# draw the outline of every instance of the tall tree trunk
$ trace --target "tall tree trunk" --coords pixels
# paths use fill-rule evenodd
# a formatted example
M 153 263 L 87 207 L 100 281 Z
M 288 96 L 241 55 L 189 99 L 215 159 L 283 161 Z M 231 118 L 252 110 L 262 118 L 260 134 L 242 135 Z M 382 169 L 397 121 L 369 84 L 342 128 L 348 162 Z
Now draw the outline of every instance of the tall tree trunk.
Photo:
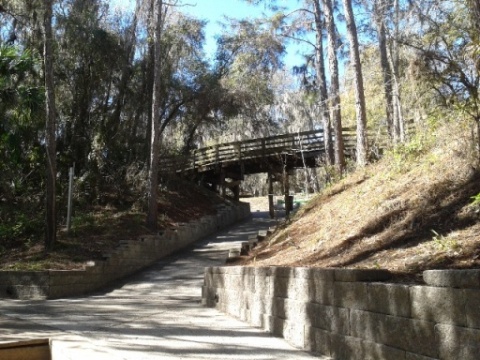
M 336 30 L 333 9 L 332 0 L 324 0 L 324 11 L 328 37 L 328 51 L 330 78 L 330 92 L 331 102 L 330 104 L 331 118 L 333 122 L 335 164 L 339 173 L 342 174 L 345 168 L 344 146 L 342 130 L 341 108 L 339 79 L 339 72 L 337 54 L 336 50 L 337 44 Z
M 148 202 L 147 226 L 152 230 L 156 230 L 157 226 L 158 204 L 158 184 L 159 162 L 160 140 L 160 128 L 161 102 L 161 47 L 162 25 L 162 16 L 163 0 L 157 0 L 155 8 L 154 57 L 154 73 L 153 82 L 152 105 L 152 114 L 151 137 L 150 156 L 149 179 Z
M 472 29 L 472 35 L 473 41 L 479 42 L 480 36 L 480 1 L 478 0 L 468 0 L 466 1 L 469 11 L 470 21 Z
M 323 46 L 323 13 L 320 4 L 320 0 L 313 0 L 314 6 L 315 21 L 316 43 L 315 66 L 319 97 L 318 96 L 320 112 L 321 112 L 324 135 L 324 143 L 326 155 L 326 161 L 327 165 L 332 165 L 334 162 L 334 154 L 332 130 L 328 105 L 328 94 L 325 70 L 325 66 Z
M 381 66 L 383 78 L 386 106 L 386 117 L 388 134 L 393 140 L 394 136 L 394 129 L 393 122 L 394 116 L 393 95 L 392 84 L 393 78 L 388 58 L 387 41 L 385 23 L 385 14 L 386 8 L 385 0 L 375 0 L 374 7 L 374 21 L 377 29 L 378 37 L 378 42 Z
M 471 29 L 470 32 L 473 44 L 479 46 L 480 44 L 480 0 L 467 0 L 467 4 L 469 11 L 470 15 L 470 25 Z M 474 117 L 476 123 L 477 133 L 477 146 L 480 150 L 480 110 L 479 105 L 480 99 L 478 95 L 478 90 L 475 90 L 476 96 L 471 97 L 479 100 L 474 101 L 474 108 L 475 112 Z M 476 69 L 479 74 L 480 72 L 480 59 L 478 59 L 476 63 Z
M 394 34 L 390 54 L 390 59 L 392 71 L 393 81 L 394 127 L 394 142 L 404 142 L 405 138 L 404 126 L 404 122 L 401 99 L 401 94 L 399 80 L 399 52 L 398 48 L 399 26 L 400 17 L 399 2 L 398 0 L 394 0 Z
M 355 100 L 357 132 L 357 146 L 356 150 L 357 164 L 359 166 L 365 166 L 367 162 L 367 156 L 368 148 L 366 124 L 366 110 L 364 90 L 362 68 L 360 59 L 359 46 L 357 32 L 352 6 L 351 0 L 343 0 L 345 15 L 347 26 L 347 30 L 350 46 L 350 60 L 354 69 Z
M 46 122 L 45 135 L 47 162 L 46 191 L 46 226 L 45 249 L 47 251 L 51 250 L 56 240 L 56 115 L 55 94 L 53 70 L 53 53 L 52 48 L 53 36 L 52 32 L 53 0 L 44 0 L 44 49 L 43 53 L 44 57 L 45 91 L 46 101 Z
M 393 75 L 393 79 L 394 111 L 394 141 L 398 143 L 399 142 L 403 143 L 405 141 L 405 137 L 404 120 L 401 99 L 400 85 L 398 79 L 398 72 L 394 71 Z
M 144 78 L 144 87 L 146 94 L 147 121 L 146 134 L 146 153 L 150 153 L 152 135 L 151 131 L 152 127 L 152 119 L 153 95 L 154 82 L 155 52 L 155 43 L 150 39 L 154 39 L 155 35 L 155 0 L 149 0 L 148 22 L 147 31 L 149 40 L 147 46 L 147 59 L 144 71 L 143 70 Z M 150 171 L 150 160 L 147 163 L 147 170 Z

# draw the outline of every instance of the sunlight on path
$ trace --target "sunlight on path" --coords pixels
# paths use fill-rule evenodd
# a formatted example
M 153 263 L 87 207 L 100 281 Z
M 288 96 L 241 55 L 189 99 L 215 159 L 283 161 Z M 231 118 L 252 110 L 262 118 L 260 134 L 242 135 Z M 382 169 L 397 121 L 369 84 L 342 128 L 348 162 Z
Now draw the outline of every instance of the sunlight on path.
M 43 301 L 4 301 L 0 310 L 0 341 L 16 340 L 30 338 L 53 338 L 53 359 L 90 360 L 117 359 L 266 359 L 309 359 L 318 358 L 295 349 L 281 339 L 272 337 L 262 331 L 212 309 L 202 307 L 200 302 L 204 267 L 223 264 L 229 249 L 257 232 L 271 225 L 272 221 L 264 217 L 265 213 L 257 212 L 252 220 L 235 226 L 203 241 L 195 248 L 157 263 L 149 269 L 118 284 L 110 291 L 85 298 Z

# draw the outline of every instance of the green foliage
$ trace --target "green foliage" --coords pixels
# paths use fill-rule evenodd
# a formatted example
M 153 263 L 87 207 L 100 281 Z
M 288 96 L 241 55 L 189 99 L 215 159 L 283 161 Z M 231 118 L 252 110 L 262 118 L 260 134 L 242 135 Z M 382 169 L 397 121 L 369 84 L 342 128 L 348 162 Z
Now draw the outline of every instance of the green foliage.
M 480 206 L 480 193 L 476 194 L 476 195 L 471 197 L 472 201 L 472 203 L 471 204 L 475 206 Z
M 436 248 L 439 250 L 444 251 L 454 251 L 459 250 L 460 246 L 458 242 L 455 238 L 447 236 L 442 235 L 432 229 L 431 232 L 433 233 L 433 237 L 432 239 Z
M 131 195 L 133 186 L 140 189 L 147 172 L 152 103 L 152 36 L 148 6 L 141 7 L 138 14 L 111 14 L 108 0 L 66 0 L 57 2 L 54 25 L 54 72 L 58 113 L 58 148 L 59 201 L 64 209 L 66 176 L 69 166 L 76 165 L 78 205 L 85 208 L 98 203 L 120 202 Z M 305 91 L 292 81 L 287 81 L 282 62 L 286 36 L 309 39 L 313 23 L 307 2 L 305 10 L 292 11 L 293 20 L 280 11 L 269 18 L 247 21 L 232 21 L 218 39 L 218 50 L 214 61 L 208 62 L 203 51 L 205 20 L 192 18 L 180 13 L 181 7 L 170 6 L 162 33 L 162 85 L 161 122 L 164 145 L 179 153 L 228 136 L 256 136 L 305 127 L 315 127 L 321 122 L 316 93 Z M 8 1 L 1 5 L 10 11 L 0 13 L 0 180 L 0 239 L 40 237 L 43 210 L 45 156 L 44 151 L 44 89 L 39 52 L 42 48 L 41 23 L 41 2 L 36 1 Z M 400 58 L 399 77 L 405 118 L 430 116 L 429 131 L 393 148 L 389 154 L 396 169 L 404 169 L 408 163 L 429 150 L 433 144 L 435 124 L 444 118 L 433 111 L 440 103 L 452 111 L 475 115 L 478 110 L 478 57 L 480 49 L 473 19 L 463 1 L 434 2 L 422 0 L 408 7 L 401 1 L 405 17 L 400 25 L 406 29 L 398 35 L 406 42 L 398 45 L 390 38 L 389 47 L 399 47 Z M 361 44 L 369 126 L 379 131 L 385 125 L 383 84 L 376 44 Z M 342 106 L 345 123 L 352 125 L 355 113 L 350 70 L 346 68 Z M 95 219 L 80 212 L 74 220 L 74 229 L 78 233 L 82 227 L 95 226 Z M 305 78 L 314 85 L 315 67 L 310 54 L 305 54 Z M 325 182 L 341 179 L 333 167 L 325 167 Z M 7 46 L 3 40 L 12 29 L 16 31 L 16 46 Z M 280 5 L 277 1 L 250 1 L 270 7 Z M 10 13 L 19 17 L 15 29 Z M 367 11 L 364 21 L 371 21 Z M 394 30 L 390 19 L 387 28 Z M 414 20 L 415 26 L 406 26 Z
M 20 242 L 26 245 L 36 241 L 41 238 L 41 234 L 43 233 L 43 216 L 40 214 L 35 214 L 25 211 L 25 209 L 16 209 L 12 206 L 2 204 L 0 207 L 0 243 L 4 244 L 7 243 Z
M 402 161 L 410 161 L 414 160 L 424 153 L 428 148 L 427 144 L 428 144 L 422 136 L 416 136 L 412 140 L 404 144 L 400 144 L 396 146 L 393 152 L 395 156 L 400 157 Z
M 39 61 L 30 51 L 23 51 L 18 48 L 11 46 L 0 45 L 0 116 L 2 120 L 0 127 L 0 242 L 10 242 L 19 240 L 25 243 L 41 237 L 43 230 L 43 216 L 40 210 L 42 204 L 41 199 L 42 191 L 39 186 L 43 183 L 43 152 L 39 136 L 43 120 L 43 105 L 44 101 L 43 90 L 39 83 L 38 73 Z
M 390 159 L 391 166 L 396 171 L 402 172 L 410 168 L 410 165 L 431 150 L 435 142 L 435 133 L 432 129 L 427 131 L 417 131 L 409 141 L 397 144 L 390 150 L 386 153 L 386 157 Z M 433 156 L 429 157 L 430 161 L 436 161 Z
M 438 7 L 425 7 L 420 15 L 423 20 L 422 30 L 411 43 L 417 50 L 420 55 L 420 65 L 423 75 L 437 95 L 438 103 L 446 107 L 463 111 L 476 121 L 480 121 L 480 99 L 478 89 L 478 84 L 480 80 L 480 68 L 478 64 L 478 57 L 480 46 L 478 39 L 478 20 L 470 16 L 471 9 L 467 3 L 463 1 L 442 2 Z
M 94 231 L 96 224 L 95 218 L 92 213 L 88 212 L 86 213 L 80 212 L 72 217 L 71 231 L 71 235 L 76 236 L 80 236 L 84 232 L 88 233 Z
M 31 120 L 39 116 L 43 108 L 43 88 L 36 86 L 36 82 L 39 60 L 33 56 L 29 50 L 21 51 L 15 47 L 11 46 L 0 45 L 0 113 L 3 118 L 2 127 L 4 131 L 14 131 L 18 125 L 24 125 L 31 126 Z

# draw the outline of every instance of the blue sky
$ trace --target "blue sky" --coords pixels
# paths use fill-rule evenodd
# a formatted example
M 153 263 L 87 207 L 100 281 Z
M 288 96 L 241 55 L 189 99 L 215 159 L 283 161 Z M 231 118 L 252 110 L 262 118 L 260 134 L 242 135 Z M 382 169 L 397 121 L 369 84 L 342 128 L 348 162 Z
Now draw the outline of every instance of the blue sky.
M 189 14 L 197 18 L 207 20 L 208 22 L 206 29 L 206 42 L 205 51 L 210 55 L 215 51 L 215 36 L 221 33 L 222 29 L 219 23 L 226 16 L 234 18 L 255 18 L 261 16 L 261 12 L 258 7 L 250 5 L 244 1 L 240 0 L 230 0 L 226 1 L 210 0 L 197 0 L 191 2 L 192 6 L 186 6 L 182 8 L 182 12 Z
M 253 6 L 242 0 L 185 0 L 181 2 L 186 5 L 181 8 L 181 11 L 201 19 L 209 21 L 206 28 L 206 42 L 205 49 L 208 56 L 212 56 L 215 50 L 216 44 L 215 36 L 222 33 L 222 29 L 218 22 L 224 21 L 224 16 L 241 19 L 244 18 L 256 18 L 261 17 L 266 8 L 262 5 L 258 6 Z M 289 68 L 301 64 L 301 56 L 297 55 L 299 47 L 290 45 L 287 50 L 287 55 L 285 61 Z M 132 9 L 134 0 L 111 0 L 114 6 L 126 7 Z M 298 0 L 281 0 L 277 3 L 284 5 L 298 6 Z
M 215 48 L 215 35 L 222 33 L 222 28 L 218 23 L 223 20 L 225 16 L 241 19 L 246 18 L 252 19 L 261 17 L 263 12 L 267 11 L 264 5 L 256 6 L 249 4 L 245 1 L 239 0 L 195 0 L 191 2 L 195 6 L 186 6 L 181 11 L 190 14 L 198 18 L 208 20 L 208 24 L 206 30 L 206 36 L 207 40 L 205 50 L 211 55 Z M 301 57 L 296 54 L 298 52 L 299 46 L 290 45 L 287 49 L 287 55 L 285 61 L 289 68 L 301 64 Z M 298 0 L 279 0 L 278 4 L 284 6 L 298 6 Z

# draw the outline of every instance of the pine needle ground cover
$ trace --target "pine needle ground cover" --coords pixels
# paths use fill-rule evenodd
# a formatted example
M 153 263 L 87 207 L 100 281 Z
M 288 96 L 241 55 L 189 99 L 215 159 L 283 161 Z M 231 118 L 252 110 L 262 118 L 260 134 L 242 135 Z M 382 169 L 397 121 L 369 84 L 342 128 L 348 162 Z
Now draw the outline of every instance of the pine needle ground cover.
M 299 210 L 292 220 L 282 226 L 267 241 L 263 243 L 248 257 L 242 259 L 239 263 L 252 266 L 297 266 L 388 269 L 411 280 L 426 269 L 459 268 L 471 268 L 480 267 L 480 207 L 478 197 L 480 190 L 480 172 L 467 141 L 455 141 L 450 129 L 441 129 L 425 138 L 418 138 L 403 147 L 390 152 L 380 162 L 357 171 L 324 191 Z
M 0 270 L 6 270 L 83 269 L 88 261 L 93 261 L 102 258 L 104 254 L 118 247 L 121 240 L 139 239 L 141 236 L 153 234 L 145 227 L 145 211 L 134 204 L 124 204 L 120 206 L 109 205 L 84 206 L 76 211 L 72 223 L 72 229 L 69 236 L 66 231 L 64 226 L 60 227 L 59 235 L 56 244 L 51 252 L 45 254 L 42 236 L 27 239 L 13 238 L 3 242 L 0 252 Z M 192 221 L 206 215 L 216 213 L 215 205 L 224 201 L 213 193 L 190 184 L 177 181 L 177 186 L 162 189 L 159 200 L 159 230 L 167 228 L 175 228 L 179 223 Z

